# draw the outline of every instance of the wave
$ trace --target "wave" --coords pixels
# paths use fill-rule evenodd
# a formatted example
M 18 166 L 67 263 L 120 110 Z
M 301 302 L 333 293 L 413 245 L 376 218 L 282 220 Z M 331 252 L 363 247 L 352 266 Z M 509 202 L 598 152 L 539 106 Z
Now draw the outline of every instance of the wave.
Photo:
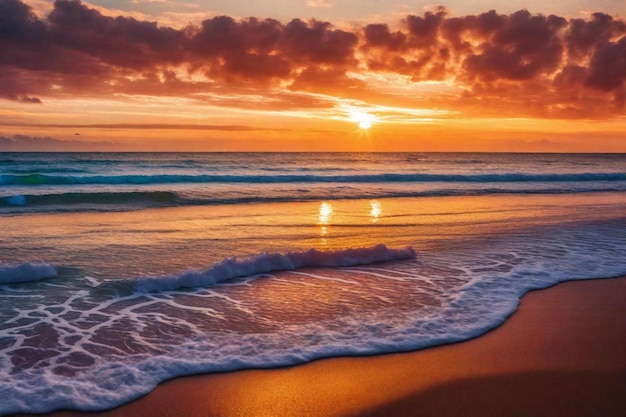
M 285 193 L 263 195 L 256 192 L 236 193 L 216 195 L 207 193 L 203 195 L 170 191 L 139 191 L 117 192 L 110 191 L 96 192 L 74 192 L 51 194 L 16 195 L 0 197 L 0 207 L 5 214 L 13 211 L 20 212 L 29 208 L 41 211 L 71 211 L 94 210 L 111 211 L 156 207 L 216 205 L 231 205 L 253 203 L 274 203 L 345 199 L 350 200 L 380 198 L 475 196 L 504 194 L 557 194 L 580 193 L 615 192 L 626 191 L 626 185 L 618 186 L 588 187 L 581 186 L 573 187 L 545 187 L 513 188 L 501 187 L 453 189 L 449 188 L 430 190 L 403 191 L 376 189 L 370 190 L 344 190 L 340 192 L 324 189 L 316 190 L 306 189 Z
M 150 206 L 151 204 L 162 205 L 174 204 L 178 198 L 177 194 L 173 192 L 163 191 L 134 191 L 132 192 L 103 192 L 67 193 L 36 195 L 18 195 L 0 198 L 0 207 L 7 206 L 34 206 L 57 205 L 87 204 L 104 205 L 127 204 L 137 204 L 144 203 Z
M 57 275 L 57 271 L 53 265 L 45 263 L 35 263 L 25 262 L 18 265 L 4 265 L 0 264 L 0 284 L 7 284 L 37 281 L 46 278 L 50 278 Z
M 463 175 L 459 174 L 390 173 L 382 174 L 328 175 L 152 175 L 72 176 L 34 174 L 20 175 L 8 174 L 0 175 L 0 185 L 15 185 L 28 186 L 51 185 L 75 185 L 79 184 L 128 185 L 163 184 L 184 183 L 249 183 L 257 184 L 302 183 L 378 183 L 431 182 L 467 182 L 490 183 L 519 182 L 579 182 L 602 181 L 626 181 L 626 173 L 583 173 L 549 174 L 504 173 L 500 174 L 475 174 Z
M 333 251 L 322 251 L 311 249 L 303 252 L 273 253 L 266 253 L 242 260 L 233 257 L 222 261 L 204 270 L 188 270 L 178 275 L 151 277 L 141 277 L 128 282 L 137 292 L 146 292 L 167 291 L 190 287 L 206 287 L 237 278 L 252 276 L 260 274 L 278 271 L 292 270 L 305 267 L 344 267 L 370 264 L 374 263 L 415 258 L 416 252 L 410 247 L 392 249 L 383 244 L 379 244 L 371 247 L 346 249 Z
M 580 223 L 532 229 L 528 233 L 494 236 L 477 246 L 452 244 L 447 250 L 427 249 L 419 261 L 341 271 L 297 271 L 295 280 L 290 280 L 290 274 L 262 283 L 241 282 L 239 286 L 190 291 L 180 294 L 110 294 L 77 286 L 76 280 L 66 287 L 29 295 L 17 290 L 2 301 L 4 322 L 12 328 L 0 342 L 1 367 L 0 414 L 45 413 L 59 409 L 90 411 L 110 409 L 144 395 L 161 382 L 181 375 L 288 366 L 330 356 L 367 355 L 407 351 L 471 339 L 499 326 L 516 310 L 521 296 L 528 291 L 548 287 L 562 281 L 623 275 L 626 271 L 622 255 L 626 248 L 624 219 L 617 221 Z
M 32 168 L 16 168 L 10 169 L 6 171 L 12 174 L 20 174 L 35 175 L 45 173 L 71 173 L 75 174 L 80 173 L 89 173 L 90 171 L 83 169 L 74 168 L 54 167 L 46 168 L 44 167 Z

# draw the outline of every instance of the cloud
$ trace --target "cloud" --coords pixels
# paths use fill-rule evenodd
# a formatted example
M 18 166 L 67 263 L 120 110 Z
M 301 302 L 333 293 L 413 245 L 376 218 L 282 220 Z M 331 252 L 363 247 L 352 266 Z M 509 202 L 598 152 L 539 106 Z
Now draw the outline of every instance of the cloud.
M 193 97 L 225 106 L 259 107 L 258 97 L 265 97 L 267 108 L 287 108 L 291 105 L 320 107 L 328 103 L 314 96 L 328 94 L 344 99 L 372 97 L 388 102 L 393 99 L 471 113 L 551 117 L 607 117 L 624 114 L 626 71 L 626 21 L 598 12 L 585 19 L 568 19 L 553 15 L 532 14 L 525 10 L 505 15 L 492 11 L 476 15 L 450 17 L 446 9 L 441 7 L 419 15 L 409 15 L 393 28 L 384 23 L 372 22 L 352 30 L 340 29 L 329 22 L 295 19 L 285 23 L 272 19 L 217 16 L 183 28 L 168 27 L 129 16 L 109 16 L 78 1 L 56 0 L 48 17 L 37 17 L 30 7 L 19 0 L 0 0 L 0 98 L 27 103 L 40 103 L 50 97 L 110 97 L 115 94 Z M 373 88 L 357 76 L 364 71 L 388 79 L 407 77 L 413 82 L 442 81 L 455 85 L 462 94 L 411 98 Z
M 297 62 L 311 64 L 335 66 L 355 64 L 354 51 L 358 41 L 357 34 L 337 29 L 333 29 L 330 23 L 313 20 L 307 23 L 299 19 L 294 19 L 285 26 L 283 34 L 282 45 L 286 53 Z
M 364 83 L 360 80 L 351 78 L 347 75 L 345 70 L 338 68 L 325 69 L 315 66 L 311 66 L 304 69 L 294 80 L 290 87 L 296 91 L 308 91 L 317 93 L 332 94 L 339 94 L 343 91 L 351 89 L 357 89 L 365 87 Z
M 499 79 L 526 80 L 535 77 L 540 74 L 550 73 L 556 70 L 561 62 L 564 49 L 559 31 L 567 25 L 566 19 L 555 16 L 532 15 L 526 11 L 519 11 L 506 18 L 501 26 L 493 34 L 489 43 L 484 43 L 477 52 L 469 54 L 463 63 L 469 77 L 490 81 Z
M 35 104 L 42 104 L 42 102 L 40 98 L 20 95 L 14 95 L 6 94 L 6 92 L 0 97 L 4 96 L 4 98 L 14 101 L 22 103 Z
M 419 48 L 430 46 L 436 44 L 438 41 L 438 35 L 439 29 L 447 13 L 443 7 L 441 7 L 435 12 L 426 12 L 423 17 L 411 15 L 407 16 L 406 23 L 412 46 Z
M 364 29 L 364 49 L 367 50 L 373 48 L 378 48 L 389 51 L 396 51 L 405 49 L 407 45 L 407 35 L 400 31 L 391 32 L 387 24 L 367 24 Z
M 31 151 L 34 149 L 44 152 L 58 152 L 62 151 L 66 152 L 79 151 L 93 151 L 117 149 L 124 148 L 120 144 L 116 144 L 108 142 L 93 142 L 79 141 L 61 140 L 51 137 L 36 137 L 24 135 L 15 135 L 11 137 L 0 136 L 0 151 L 7 152 L 16 152 Z
M 613 91 L 623 86 L 626 79 L 626 37 L 622 37 L 618 42 L 605 42 L 599 45 L 595 50 L 591 58 L 590 69 L 589 77 L 585 80 L 585 85 L 594 88 L 604 91 Z
M 0 125 L 7 126 L 17 126 L 33 128 L 59 128 L 79 130 L 82 129 L 114 129 L 137 130 L 188 130 L 211 131 L 239 132 L 276 130 L 274 131 L 283 131 L 286 129 L 270 129 L 262 127 L 258 127 L 241 125 L 217 125 L 195 124 L 148 123 L 119 123 L 97 124 L 34 124 L 12 123 L 0 123 Z M 26 136 L 17 136 L 13 138 L 18 141 L 39 140 L 42 138 L 34 138 Z M 51 138 L 43 138 L 47 141 Z M 79 132 L 74 134 L 80 136 Z
M 14 100 L 25 103 L 30 103 L 41 104 L 42 102 L 39 98 L 35 97 L 22 96 L 18 96 L 14 98 L 16 99 Z
M 564 38 L 567 43 L 569 53 L 574 59 L 585 57 L 599 45 L 609 42 L 612 38 L 617 37 L 626 33 L 626 22 L 612 18 L 614 17 L 601 13 L 593 13 L 590 20 L 578 19 L 573 19 L 569 22 L 569 26 Z
M 89 8 L 76 1 L 55 1 L 54 9 L 47 18 L 50 27 L 50 34 L 56 44 L 60 48 L 91 57 L 102 63 L 124 68 L 129 68 L 139 70 L 152 67 L 156 64 L 162 65 L 180 63 L 183 59 L 183 34 L 178 30 L 160 27 L 154 22 L 139 21 L 131 17 L 112 17 L 104 16 L 99 12 Z

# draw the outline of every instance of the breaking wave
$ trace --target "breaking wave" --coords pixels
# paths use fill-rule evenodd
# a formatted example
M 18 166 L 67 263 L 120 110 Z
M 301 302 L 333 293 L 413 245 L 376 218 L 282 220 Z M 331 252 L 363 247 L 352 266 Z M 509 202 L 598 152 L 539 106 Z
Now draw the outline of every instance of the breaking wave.
M 0 264 L 0 284 L 7 284 L 27 282 L 38 281 L 45 278 L 50 278 L 56 276 L 57 272 L 54 266 L 46 263 L 35 263 L 25 262 L 18 265 L 4 265 Z
M 416 254 L 412 247 L 392 249 L 383 244 L 379 244 L 368 248 L 355 248 L 332 251 L 323 251 L 312 249 L 303 252 L 273 253 L 266 253 L 243 260 L 239 260 L 235 257 L 224 260 L 204 270 L 189 270 L 177 275 L 153 277 L 142 277 L 129 281 L 136 291 L 145 292 L 166 291 L 189 287 L 205 287 L 237 278 L 251 276 L 270 272 L 290 270 L 306 267 L 344 267 L 415 258 Z

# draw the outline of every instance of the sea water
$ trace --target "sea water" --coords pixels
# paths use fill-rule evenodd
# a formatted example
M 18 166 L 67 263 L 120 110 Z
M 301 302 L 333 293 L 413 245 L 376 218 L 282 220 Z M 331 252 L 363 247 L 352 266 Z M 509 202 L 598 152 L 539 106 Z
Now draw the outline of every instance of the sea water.
M 515 310 L 523 293 L 572 279 L 602 278 L 626 274 L 626 155 L 439 154 L 70 154 L 0 154 L 0 414 L 49 411 L 59 409 L 101 410 L 123 404 L 152 390 L 158 383 L 174 376 L 249 368 L 292 365 L 323 357 L 407 351 L 473 338 L 499 325 Z

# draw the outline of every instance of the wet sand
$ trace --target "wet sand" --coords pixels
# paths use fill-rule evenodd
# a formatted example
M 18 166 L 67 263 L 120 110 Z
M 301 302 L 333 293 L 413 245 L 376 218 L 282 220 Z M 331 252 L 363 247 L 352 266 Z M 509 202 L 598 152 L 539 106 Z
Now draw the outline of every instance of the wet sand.
M 626 277 L 613 279 L 567 282 L 549 289 L 533 292 L 524 297 L 517 312 L 497 329 L 471 341 L 413 352 L 361 358 L 331 358 L 289 368 L 269 370 L 253 370 L 179 378 L 162 384 L 148 395 L 130 404 L 102 413 L 58 412 L 53 416 L 186 416 L 190 417 L 321 416 L 585 416 L 626 416 Z

